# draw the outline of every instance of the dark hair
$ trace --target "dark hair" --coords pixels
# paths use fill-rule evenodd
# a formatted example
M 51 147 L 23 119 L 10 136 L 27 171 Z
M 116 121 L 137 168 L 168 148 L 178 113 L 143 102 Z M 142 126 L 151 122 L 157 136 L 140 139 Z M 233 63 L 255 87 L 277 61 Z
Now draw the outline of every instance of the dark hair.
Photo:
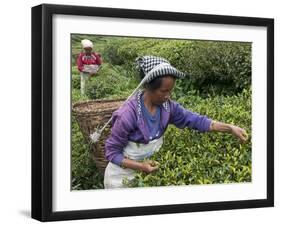
M 157 77 L 149 82 L 150 83 L 145 83 L 143 86 L 144 88 L 149 90 L 152 91 L 153 91 L 161 87 L 162 81 L 164 77 L 169 77 L 169 76 L 174 78 L 175 80 L 175 77 L 171 75 L 164 75 L 160 77 Z M 141 69 L 139 74 L 141 79 L 142 79 L 146 76 L 145 75 L 142 69 Z

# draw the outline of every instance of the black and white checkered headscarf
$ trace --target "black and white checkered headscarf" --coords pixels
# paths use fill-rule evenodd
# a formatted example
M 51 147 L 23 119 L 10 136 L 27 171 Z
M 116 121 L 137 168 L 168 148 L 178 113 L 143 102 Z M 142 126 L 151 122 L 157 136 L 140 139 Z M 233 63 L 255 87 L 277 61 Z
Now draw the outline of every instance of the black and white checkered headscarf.
M 177 78 L 184 78 L 186 75 L 182 72 L 178 71 L 177 69 L 170 65 L 169 61 L 163 58 L 154 56 L 141 56 L 143 57 L 139 57 L 136 59 L 137 67 L 138 69 L 143 71 L 145 75 L 146 78 L 145 83 L 149 83 L 151 81 L 155 78 L 160 77 L 166 75 L 171 75 Z

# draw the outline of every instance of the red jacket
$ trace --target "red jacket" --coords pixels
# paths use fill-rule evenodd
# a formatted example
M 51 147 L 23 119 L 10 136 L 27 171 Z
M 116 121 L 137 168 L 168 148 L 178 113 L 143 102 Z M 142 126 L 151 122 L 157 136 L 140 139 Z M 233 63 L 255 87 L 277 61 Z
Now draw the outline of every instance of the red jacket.
M 77 60 L 77 66 L 79 71 L 83 73 L 84 65 L 89 65 L 94 64 L 101 65 L 102 63 L 100 54 L 96 53 L 92 53 L 90 54 L 92 55 L 88 56 L 83 52 L 81 52 L 78 57 Z

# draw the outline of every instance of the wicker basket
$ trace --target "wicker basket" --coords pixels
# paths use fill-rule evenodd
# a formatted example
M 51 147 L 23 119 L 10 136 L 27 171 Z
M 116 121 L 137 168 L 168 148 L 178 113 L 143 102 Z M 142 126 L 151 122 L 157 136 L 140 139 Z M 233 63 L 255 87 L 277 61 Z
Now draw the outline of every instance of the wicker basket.
M 111 122 L 102 133 L 100 138 L 98 142 L 91 145 L 89 135 L 93 133 L 96 128 L 100 128 L 111 118 L 113 111 L 117 110 L 126 99 L 117 99 L 115 100 L 97 100 L 89 101 L 77 102 L 73 104 L 72 109 L 73 115 L 77 121 L 84 137 L 91 147 L 91 156 L 100 172 L 101 172 L 103 175 L 108 162 L 105 158 L 104 152 L 105 142 L 110 133 L 111 127 Z

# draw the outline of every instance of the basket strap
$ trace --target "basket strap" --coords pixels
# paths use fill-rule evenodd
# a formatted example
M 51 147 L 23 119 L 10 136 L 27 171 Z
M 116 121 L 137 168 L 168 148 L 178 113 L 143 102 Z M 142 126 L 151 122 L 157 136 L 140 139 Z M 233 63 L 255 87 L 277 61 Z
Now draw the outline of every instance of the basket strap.
M 131 94 L 121 105 L 118 109 L 123 106 L 123 104 L 127 102 L 138 90 L 145 82 L 150 75 L 150 73 L 147 73 L 146 75 L 135 89 Z M 93 132 L 95 133 L 99 133 L 99 136 L 107 126 L 112 120 L 113 117 L 111 115 L 111 117 L 106 123 L 100 130 Z M 91 138 L 93 134 L 90 134 L 90 138 Z

